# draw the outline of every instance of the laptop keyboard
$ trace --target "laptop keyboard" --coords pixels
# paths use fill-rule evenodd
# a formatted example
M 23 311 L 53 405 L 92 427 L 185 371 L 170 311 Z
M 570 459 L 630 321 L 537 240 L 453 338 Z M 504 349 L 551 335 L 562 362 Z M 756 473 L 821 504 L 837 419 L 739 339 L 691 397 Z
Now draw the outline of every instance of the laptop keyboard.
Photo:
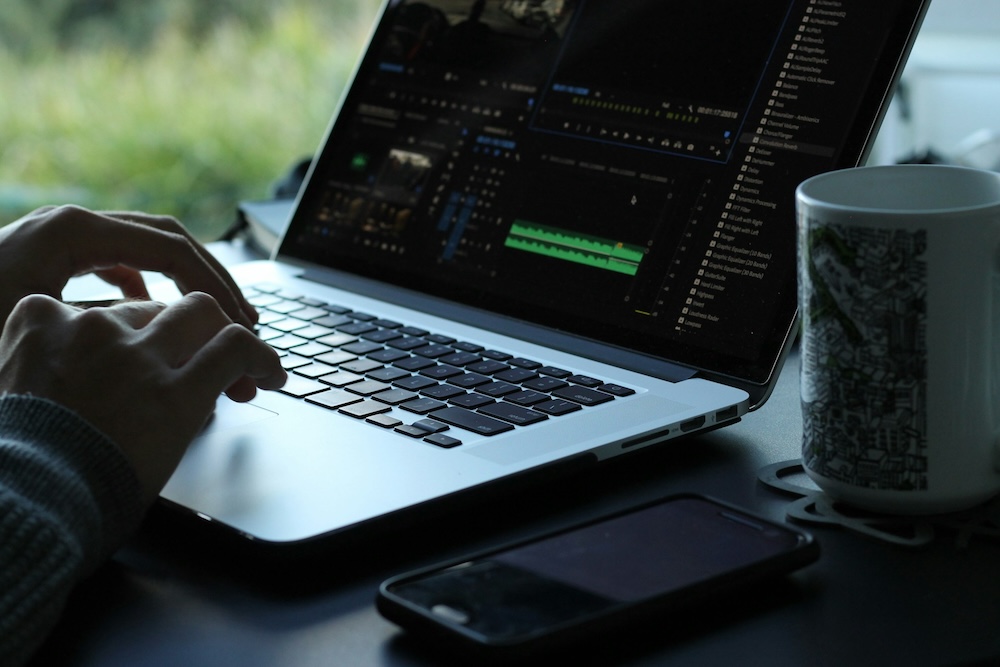
M 489 437 L 554 418 L 558 418 L 635 393 L 633 389 L 501 351 L 333 304 L 289 293 L 274 285 L 257 285 L 245 290 L 248 301 L 260 311 L 258 335 L 278 352 L 290 377 L 282 392 L 313 404 L 446 448 L 461 446 L 464 431 Z

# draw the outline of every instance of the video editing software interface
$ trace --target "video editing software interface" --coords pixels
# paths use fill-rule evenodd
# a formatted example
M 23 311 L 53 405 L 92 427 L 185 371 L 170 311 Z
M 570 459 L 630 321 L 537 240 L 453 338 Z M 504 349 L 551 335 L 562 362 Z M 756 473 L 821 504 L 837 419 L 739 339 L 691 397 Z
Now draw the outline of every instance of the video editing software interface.
M 752 364 L 773 341 L 775 318 L 791 318 L 795 272 L 794 187 L 805 177 L 837 165 L 846 133 L 857 111 L 857 93 L 871 76 L 899 3 L 836 0 L 426 0 L 392 3 L 324 149 L 309 187 L 324 191 L 306 198 L 290 232 L 296 255 L 409 286 L 658 355 L 704 360 L 722 357 Z

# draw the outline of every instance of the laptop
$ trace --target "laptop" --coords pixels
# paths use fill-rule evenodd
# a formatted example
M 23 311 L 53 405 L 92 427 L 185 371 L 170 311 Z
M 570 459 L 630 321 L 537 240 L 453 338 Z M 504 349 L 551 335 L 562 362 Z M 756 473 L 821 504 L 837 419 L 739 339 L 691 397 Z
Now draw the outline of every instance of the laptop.
M 214 419 L 195 441 L 161 495 L 167 507 L 266 547 L 293 548 L 419 520 L 475 498 L 654 446 L 690 446 L 672 441 L 736 422 L 767 400 L 796 329 L 794 189 L 806 176 L 861 163 L 870 145 L 927 5 L 923 0 L 703 0 L 692 2 L 581 0 L 394 0 L 384 4 L 367 47 L 304 183 L 273 258 L 232 267 L 232 273 L 261 313 L 260 336 L 278 350 L 291 377 L 284 391 L 262 392 L 248 405 L 220 398 Z

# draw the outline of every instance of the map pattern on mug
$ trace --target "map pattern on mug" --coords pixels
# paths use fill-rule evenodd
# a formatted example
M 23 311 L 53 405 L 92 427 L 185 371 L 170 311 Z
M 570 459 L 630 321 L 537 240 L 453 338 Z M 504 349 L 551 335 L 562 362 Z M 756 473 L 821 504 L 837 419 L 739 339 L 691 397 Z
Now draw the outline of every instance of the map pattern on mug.
M 806 271 L 800 271 L 800 291 L 810 299 L 803 311 L 802 374 L 803 421 L 808 440 L 803 444 L 804 465 L 815 473 L 856 487 L 886 490 L 927 490 L 927 350 L 926 327 L 927 268 L 924 257 L 927 245 L 926 230 L 876 229 L 810 222 L 801 232 L 809 237 L 800 240 Z

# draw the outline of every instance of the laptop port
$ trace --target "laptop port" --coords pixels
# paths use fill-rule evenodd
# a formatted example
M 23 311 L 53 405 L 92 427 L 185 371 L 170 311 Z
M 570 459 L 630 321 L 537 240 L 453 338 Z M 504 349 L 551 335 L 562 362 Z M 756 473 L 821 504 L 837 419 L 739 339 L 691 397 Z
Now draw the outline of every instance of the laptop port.
M 716 422 L 719 423 L 734 419 L 738 417 L 738 411 L 737 406 L 731 406 L 731 407 L 721 410 L 716 413 Z
M 680 428 L 682 432 L 689 432 L 700 428 L 705 425 L 706 419 L 703 415 L 694 419 L 689 420 L 680 424 Z

